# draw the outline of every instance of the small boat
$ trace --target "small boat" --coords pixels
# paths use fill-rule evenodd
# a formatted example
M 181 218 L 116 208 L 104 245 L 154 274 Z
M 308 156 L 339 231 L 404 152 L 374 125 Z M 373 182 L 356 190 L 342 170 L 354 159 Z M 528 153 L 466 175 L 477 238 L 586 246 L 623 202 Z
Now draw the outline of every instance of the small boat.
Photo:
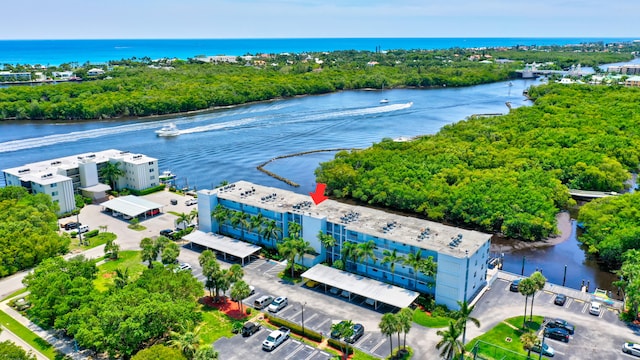
M 155 133 L 160 137 L 171 137 L 180 135 L 180 131 L 176 126 L 174 123 L 169 123 L 161 128 L 160 130 L 156 130 Z
M 169 183 L 173 182 L 176 178 L 176 175 L 171 172 L 172 171 L 166 170 L 158 177 L 158 178 L 161 183 Z
M 389 102 L 389 100 L 385 98 L 383 99 L 381 99 L 380 102 L 381 104 L 385 104 Z

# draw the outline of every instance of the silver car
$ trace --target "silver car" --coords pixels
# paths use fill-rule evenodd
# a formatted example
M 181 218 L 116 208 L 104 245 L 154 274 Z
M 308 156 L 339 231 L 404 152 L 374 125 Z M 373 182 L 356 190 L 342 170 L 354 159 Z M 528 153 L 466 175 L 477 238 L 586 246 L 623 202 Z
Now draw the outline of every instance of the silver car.
M 274 313 L 278 312 L 288 304 L 288 299 L 285 297 L 277 297 L 277 298 L 273 300 L 271 304 L 268 306 L 267 310 Z

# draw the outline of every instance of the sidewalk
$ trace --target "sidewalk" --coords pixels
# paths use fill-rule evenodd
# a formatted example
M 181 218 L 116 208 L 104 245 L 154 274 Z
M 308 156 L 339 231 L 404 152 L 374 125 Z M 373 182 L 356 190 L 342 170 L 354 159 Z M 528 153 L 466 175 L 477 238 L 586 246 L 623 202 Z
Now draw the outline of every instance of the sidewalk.
M 3 326 L 0 326 L 2 328 L 2 332 L 0 334 L 0 341 L 5 341 L 9 340 L 26 351 L 31 353 L 33 355 L 39 360 L 47 360 L 49 359 L 34 348 L 12 332 Z

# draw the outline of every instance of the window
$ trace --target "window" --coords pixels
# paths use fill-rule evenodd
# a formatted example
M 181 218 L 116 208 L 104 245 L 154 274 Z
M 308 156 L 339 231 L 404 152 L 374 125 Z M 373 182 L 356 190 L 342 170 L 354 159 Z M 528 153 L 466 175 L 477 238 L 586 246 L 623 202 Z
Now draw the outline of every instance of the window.
M 51 186 L 49 187 L 53 188 L 57 187 L 58 184 L 56 183 L 54 183 L 49 185 Z
M 155 169 L 154 168 L 150 168 L 149 171 L 151 173 L 155 171 Z
M 152 161 L 147 163 L 150 165 L 153 165 L 155 163 Z
M 56 196 L 59 194 L 57 193 L 59 192 L 55 191 L 51 193 L 51 196 Z
M 150 179 L 150 180 L 154 180 L 155 178 L 155 176 L 151 176 Z

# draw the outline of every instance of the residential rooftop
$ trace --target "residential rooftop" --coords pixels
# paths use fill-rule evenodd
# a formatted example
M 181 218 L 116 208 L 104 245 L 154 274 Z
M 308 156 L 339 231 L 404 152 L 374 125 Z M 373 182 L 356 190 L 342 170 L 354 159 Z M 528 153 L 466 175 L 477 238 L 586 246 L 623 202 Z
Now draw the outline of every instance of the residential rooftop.
M 492 235 L 476 231 L 467 230 L 435 222 L 413 217 L 391 213 L 381 210 L 344 203 L 329 199 L 315 205 L 309 196 L 282 189 L 254 184 L 246 181 L 240 181 L 212 190 L 204 190 L 211 194 L 216 192 L 219 199 L 225 199 L 272 211 L 281 212 L 301 213 L 313 217 L 321 218 L 326 217 L 329 222 L 343 225 L 348 229 L 369 235 L 417 247 L 435 251 L 459 258 L 465 257 L 467 253 L 473 254 L 490 239 Z

